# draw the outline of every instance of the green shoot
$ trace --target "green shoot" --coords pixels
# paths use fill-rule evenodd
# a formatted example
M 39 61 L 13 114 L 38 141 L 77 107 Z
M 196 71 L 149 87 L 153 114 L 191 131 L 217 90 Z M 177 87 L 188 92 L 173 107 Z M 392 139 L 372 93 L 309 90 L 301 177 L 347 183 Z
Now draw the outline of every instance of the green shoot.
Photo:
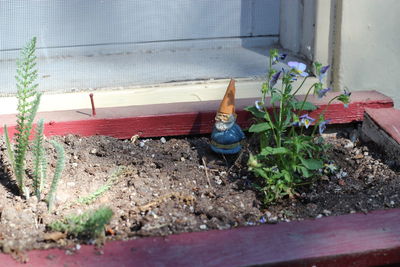
M 94 192 L 91 194 L 85 197 L 82 197 L 77 200 L 78 203 L 87 204 L 89 204 L 96 200 L 98 197 L 110 189 L 113 184 L 115 183 L 118 178 L 123 172 L 125 168 L 124 167 L 120 167 L 115 171 L 113 172 L 109 180 L 103 185 Z
M 65 165 L 65 155 L 64 148 L 60 144 L 53 140 L 49 141 L 51 142 L 55 149 L 57 154 L 57 159 L 56 166 L 53 179 L 52 182 L 48 196 L 47 203 L 48 201 L 48 208 L 50 212 L 53 209 L 54 205 L 55 195 L 60 178 Z
M 43 134 L 44 128 L 44 120 L 40 119 L 37 125 L 35 133 L 35 138 L 33 142 L 33 158 L 34 164 L 33 177 L 34 181 L 33 183 L 35 195 L 36 195 L 38 200 L 40 200 L 41 192 L 43 188 L 44 184 L 46 180 L 47 164 L 46 160 L 44 146 L 43 148 L 44 138 Z

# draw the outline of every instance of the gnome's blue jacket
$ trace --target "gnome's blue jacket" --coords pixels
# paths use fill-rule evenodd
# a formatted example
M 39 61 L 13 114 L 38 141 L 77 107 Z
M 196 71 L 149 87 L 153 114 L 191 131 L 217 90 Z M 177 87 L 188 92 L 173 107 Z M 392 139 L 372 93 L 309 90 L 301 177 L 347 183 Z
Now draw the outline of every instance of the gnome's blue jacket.
M 231 128 L 224 131 L 218 131 L 214 125 L 214 127 L 211 136 L 212 141 L 210 146 L 213 151 L 217 153 L 224 154 L 234 154 L 239 152 L 242 148 L 241 144 L 241 140 L 245 139 L 245 136 L 239 125 L 235 122 Z

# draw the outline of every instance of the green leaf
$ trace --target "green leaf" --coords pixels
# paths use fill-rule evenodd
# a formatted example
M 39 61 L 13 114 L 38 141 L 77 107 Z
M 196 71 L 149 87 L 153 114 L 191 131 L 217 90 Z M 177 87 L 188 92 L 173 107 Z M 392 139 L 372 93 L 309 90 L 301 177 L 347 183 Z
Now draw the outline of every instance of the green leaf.
M 264 118 L 265 112 L 259 110 L 254 106 L 249 106 L 245 108 L 245 110 L 250 112 L 257 118 Z
M 270 103 L 273 104 L 277 102 L 281 101 L 281 95 L 280 95 L 277 93 L 273 93 L 271 97 Z
M 317 170 L 322 168 L 323 166 L 323 162 L 321 160 L 313 159 L 306 159 L 300 158 L 300 159 L 302 163 L 307 169 L 312 170 Z
M 286 154 L 290 152 L 289 150 L 284 147 L 272 148 L 274 147 L 266 147 L 264 148 L 263 148 L 260 154 L 261 155 L 265 156 L 270 155 L 282 154 Z
M 257 175 L 262 177 L 266 179 L 270 177 L 269 176 L 268 174 L 264 169 L 260 168 L 254 168 L 253 170 L 256 174 Z
M 317 109 L 317 107 L 313 104 L 310 102 L 306 102 L 308 101 L 304 102 L 304 106 L 302 108 L 303 102 L 296 102 L 294 105 L 295 109 L 299 110 L 301 109 L 305 111 L 312 111 Z
M 308 178 L 312 176 L 312 175 L 306 167 L 302 166 L 298 166 L 298 168 L 301 173 L 303 177 Z
M 260 123 L 252 125 L 249 129 L 249 133 L 250 132 L 258 133 L 266 131 L 272 128 L 270 126 L 268 123 L 264 122 L 265 123 Z

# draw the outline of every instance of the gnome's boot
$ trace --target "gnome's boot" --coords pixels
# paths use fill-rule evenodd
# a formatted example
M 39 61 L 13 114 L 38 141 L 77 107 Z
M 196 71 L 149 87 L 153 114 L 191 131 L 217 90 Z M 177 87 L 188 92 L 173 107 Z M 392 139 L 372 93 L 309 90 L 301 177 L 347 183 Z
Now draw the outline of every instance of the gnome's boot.
M 240 127 L 236 122 L 235 105 L 235 81 L 231 79 L 227 89 L 224 97 L 220 105 L 219 109 L 215 118 L 215 124 L 211 136 L 211 143 L 210 147 L 214 152 L 224 154 L 233 154 L 238 153 L 241 149 L 241 142 L 245 137 L 245 136 Z

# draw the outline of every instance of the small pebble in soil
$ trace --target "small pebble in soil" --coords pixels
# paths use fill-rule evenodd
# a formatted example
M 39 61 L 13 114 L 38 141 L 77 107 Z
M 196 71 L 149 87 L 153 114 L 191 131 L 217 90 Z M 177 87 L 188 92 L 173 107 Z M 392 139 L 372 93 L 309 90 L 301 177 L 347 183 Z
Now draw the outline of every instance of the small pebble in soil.
M 321 212 L 326 216 L 329 216 L 333 213 L 329 210 L 325 209 Z
M 344 145 L 344 148 L 349 148 L 350 149 L 354 147 L 354 143 L 350 141 L 348 143 Z
M 161 137 L 160 140 L 162 144 L 165 144 L 166 143 L 166 139 L 163 137 Z
M 221 180 L 219 176 L 216 176 L 214 177 L 216 184 L 221 185 L 223 181 Z
M 202 230 L 206 230 L 207 229 L 207 225 L 203 224 L 198 227 Z
M 269 218 L 268 219 L 268 223 L 270 224 L 274 224 L 278 223 L 278 217 L 277 216 L 273 216 Z
M 323 214 L 318 214 L 316 217 L 316 219 L 322 218 L 323 216 Z

